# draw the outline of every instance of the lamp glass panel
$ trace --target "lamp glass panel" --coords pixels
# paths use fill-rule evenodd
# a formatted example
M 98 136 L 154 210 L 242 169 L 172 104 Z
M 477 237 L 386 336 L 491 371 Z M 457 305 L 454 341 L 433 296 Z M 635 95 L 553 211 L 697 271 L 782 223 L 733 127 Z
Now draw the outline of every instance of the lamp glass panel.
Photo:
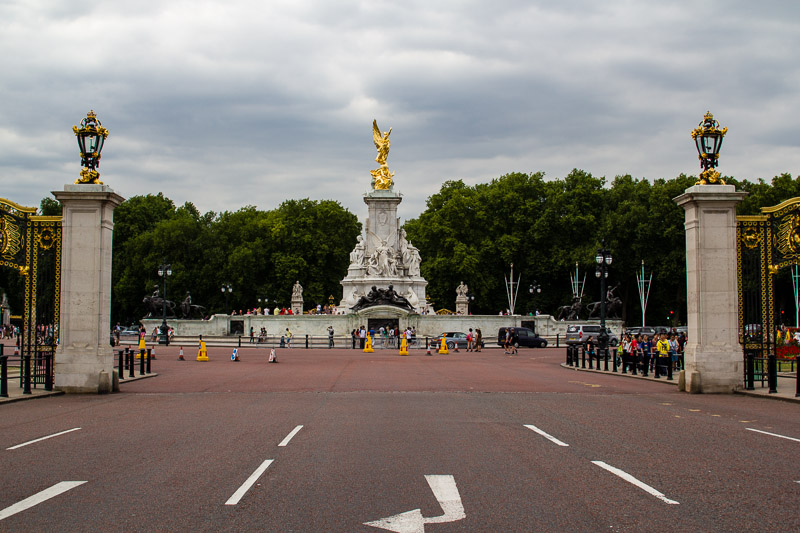
M 595 259 L 598 264 L 601 264 L 603 261 L 603 257 L 602 253 L 598 252 Z
M 609 253 L 605 258 L 606 264 L 611 265 L 612 263 L 613 258 L 612 257 Z

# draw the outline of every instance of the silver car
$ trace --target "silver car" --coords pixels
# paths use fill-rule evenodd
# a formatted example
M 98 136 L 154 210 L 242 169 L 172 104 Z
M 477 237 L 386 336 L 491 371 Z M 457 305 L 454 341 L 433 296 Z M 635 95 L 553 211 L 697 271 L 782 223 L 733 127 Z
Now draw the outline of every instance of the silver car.
M 566 341 L 567 345 L 582 344 L 586 342 L 591 335 L 596 343 L 602 330 L 599 324 L 575 324 L 568 327 L 566 335 Z M 619 338 L 608 328 L 605 329 L 609 339 L 609 346 L 617 346 L 619 343 Z

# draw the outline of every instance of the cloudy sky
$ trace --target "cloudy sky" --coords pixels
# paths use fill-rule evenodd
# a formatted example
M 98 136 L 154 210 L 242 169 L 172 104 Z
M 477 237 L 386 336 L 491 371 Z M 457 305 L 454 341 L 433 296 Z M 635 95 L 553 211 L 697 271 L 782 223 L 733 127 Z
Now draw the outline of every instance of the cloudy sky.
M 178 204 L 191 200 L 202 211 L 235 210 L 247 204 L 269 210 L 289 198 L 335 199 L 363 219 L 366 210 L 361 197 L 370 187 L 369 170 L 377 167 L 371 131 L 373 117 L 384 131 L 393 128 L 388 162 L 404 200 L 399 209 L 403 218 L 416 217 L 445 180 L 457 178 L 474 185 L 513 171 L 544 171 L 549 178 L 560 178 L 576 167 L 610 179 L 621 173 L 654 180 L 700 171 L 690 132 L 709 109 L 728 131 L 720 161 L 721 173 L 753 180 L 786 172 L 800 174 L 800 69 L 800 3 L 787 1 L 532 1 L 406 0 L 401 2 L 333 0 L 147 0 L 99 2 L 68 0 L 0 0 L 0 196 L 33 206 L 50 192 L 74 181 L 80 169 L 77 145 L 72 129 L 92 108 L 111 133 L 102 152 L 101 179 L 124 197 L 161 191 Z

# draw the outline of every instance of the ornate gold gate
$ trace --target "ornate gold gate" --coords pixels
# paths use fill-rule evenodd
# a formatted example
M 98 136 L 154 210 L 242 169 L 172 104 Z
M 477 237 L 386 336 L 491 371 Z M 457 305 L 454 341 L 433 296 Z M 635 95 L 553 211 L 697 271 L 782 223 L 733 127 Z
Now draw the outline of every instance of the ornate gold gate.
M 800 198 L 793 198 L 773 207 L 761 208 L 762 215 L 737 217 L 737 255 L 739 314 L 739 340 L 743 348 L 745 361 L 745 388 L 752 389 L 756 379 L 768 380 L 771 393 L 776 389 L 777 374 L 775 370 L 779 321 L 774 300 L 774 277 L 782 268 L 800 263 Z
M 29 392 L 31 384 L 44 384 L 46 389 L 52 388 L 53 378 L 53 359 L 59 336 L 61 275 L 61 250 L 62 234 L 61 217 L 36 216 L 36 208 L 25 207 L 5 199 L 0 199 L 0 266 L 17 270 L 24 277 L 24 295 L 23 322 L 18 342 L 21 355 L 24 363 L 20 381 L 24 391 Z

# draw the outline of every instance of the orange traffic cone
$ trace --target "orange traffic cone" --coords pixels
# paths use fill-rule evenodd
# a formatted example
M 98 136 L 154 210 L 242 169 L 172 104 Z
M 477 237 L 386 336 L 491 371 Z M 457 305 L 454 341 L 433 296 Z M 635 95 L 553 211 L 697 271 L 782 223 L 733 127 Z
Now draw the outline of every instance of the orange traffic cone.
M 428 356 L 432 355 L 431 350 L 430 343 L 427 344 L 427 348 L 426 355 Z
M 179 356 L 178 360 L 182 361 L 186 361 L 185 360 L 183 352 L 183 349 L 181 345 L 179 352 Z

